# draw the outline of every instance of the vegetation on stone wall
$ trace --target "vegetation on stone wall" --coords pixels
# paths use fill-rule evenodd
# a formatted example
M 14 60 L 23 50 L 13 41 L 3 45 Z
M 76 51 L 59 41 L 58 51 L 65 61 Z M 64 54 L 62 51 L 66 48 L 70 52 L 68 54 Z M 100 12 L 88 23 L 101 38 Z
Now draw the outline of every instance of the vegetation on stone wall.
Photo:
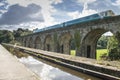
M 57 33 L 54 33 L 54 39 L 53 37 L 54 41 L 54 46 L 58 41 Z
M 58 50 L 58 46 L 59 46 L 57 33 L 54 33 L 53 37 L 54 47 L 56 53 Z
M 76 51 L 76 55 L 79 56 L 80 54 L 79 55 L 80 51 L 80 44 L 81 40 L 80 31 L 76 30 L 74 35 L 74 39 Z
M 75 39 L 71 39 L 70 42 L 70 46 L 71 50 L 75 50 Z
M 74 35 L 75 45 L 77 48 L 80 48 L 80 42 L 81 40 L 80 31 L 76 30 Z

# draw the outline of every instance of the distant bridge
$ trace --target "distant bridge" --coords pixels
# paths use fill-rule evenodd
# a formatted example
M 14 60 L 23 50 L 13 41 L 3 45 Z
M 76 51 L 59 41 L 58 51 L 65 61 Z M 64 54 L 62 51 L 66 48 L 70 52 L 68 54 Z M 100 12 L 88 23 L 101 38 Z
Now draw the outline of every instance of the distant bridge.
M 100 38 L 102 34 L 109 31 L 113 33 L 120 42 L 120 17 L 119 15 L 117 16 L 111 16 L 100 18 L 92 19 L 87 21 L 79 22 L 79 21 L 76 23 L 68 25 L 62 24 L 66 26 L 62 27 L 60 27 L 48 29 L 35 33 L 25 36 L 16 39 L 19 41 L 23 44 L 23 46 L 29 47 L 32 48 L 40 49 L 50 51 L 61 53 L 68 54 L 70 54 L 70 49 L 71 51 L 72 46 L 75 46 L 76 51 L 76 55 L 79 56 L 90 58 L 96 58 L 96 48 L 98 39 Z

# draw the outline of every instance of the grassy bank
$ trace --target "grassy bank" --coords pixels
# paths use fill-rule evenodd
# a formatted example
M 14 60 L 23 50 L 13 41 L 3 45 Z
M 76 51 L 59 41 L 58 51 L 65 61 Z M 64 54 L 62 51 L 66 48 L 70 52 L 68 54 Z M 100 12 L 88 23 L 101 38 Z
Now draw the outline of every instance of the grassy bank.
M 69 54 L 75 56 L 76 55 L 76 51 L 74 50 L 69 51 L 72 52 Z
M 100 56 L 101 56 L 106 53 L 108 54 L 108 53 L 107 49 L 97 49 L 96 59 L 99 60 L 100 60 Z

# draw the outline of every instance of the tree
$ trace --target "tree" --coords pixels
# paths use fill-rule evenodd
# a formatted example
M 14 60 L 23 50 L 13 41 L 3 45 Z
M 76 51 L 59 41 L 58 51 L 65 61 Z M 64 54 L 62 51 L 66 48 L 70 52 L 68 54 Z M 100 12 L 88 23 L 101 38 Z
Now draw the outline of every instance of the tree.
M 18 28 L 18 29 L 13 31 L 12 33 L 12 31 L 4 30 L 0 30 L 0 43 L 4 42 L 5 43 L 10 43 L 11 41 L 14 42 L 14 39 L 18 37 L 19 37 L 30 34 L 33 32 L 27 29 Z
M 13 40 L 14 40 L 14 37 L 12 32 L 7 30 L 0 30 L 0 43 L 5 42 L 3 43 L 8 43 Z
M 118 47 L 118 40 L 114 37 L 116 36 L 111 36 L 108 41 L 107 46 L 107 50 L 108 48 L 109 52 L 113 49 Z
M 27 29 L 18 28 L 18 29 L 13 31 L 14 35 L 15 38 L 27 35 L 33 33 L 33 32 Z
M 106 49 L 107 48 L 107 44 L 109 37 L 110 36 L 103 36 L 105 35 L 101 36 L 97 43 L 97 48 L 100 49 Z
M 116 60 L 120 59 L 120 55 L 119 42 L 115 37 L 116 36 L 112 36 L 111 38 L 110 36 L 107 47 L 109 51 L 109 55 L 108 56 L 110 60 Z

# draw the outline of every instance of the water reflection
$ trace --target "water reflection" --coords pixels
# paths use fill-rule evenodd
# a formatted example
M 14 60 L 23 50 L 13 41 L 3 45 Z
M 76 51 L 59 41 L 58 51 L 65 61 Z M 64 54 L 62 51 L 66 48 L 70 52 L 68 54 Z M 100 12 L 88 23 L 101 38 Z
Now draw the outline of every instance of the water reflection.
M 28 58 L 24 57 L 23 57 L 18 60 L 24 64 L 34 72 L 41 77 L 41 80 L 99 80 L 101 79 L 93 78 L 86 78 L 85 76 L 81 77 L 83 78 L 75 76 L 69 73 L 63 71 L 57 68 L 51 66 L 39 61 L 36 59 L 30 56 L 26 57 Z

